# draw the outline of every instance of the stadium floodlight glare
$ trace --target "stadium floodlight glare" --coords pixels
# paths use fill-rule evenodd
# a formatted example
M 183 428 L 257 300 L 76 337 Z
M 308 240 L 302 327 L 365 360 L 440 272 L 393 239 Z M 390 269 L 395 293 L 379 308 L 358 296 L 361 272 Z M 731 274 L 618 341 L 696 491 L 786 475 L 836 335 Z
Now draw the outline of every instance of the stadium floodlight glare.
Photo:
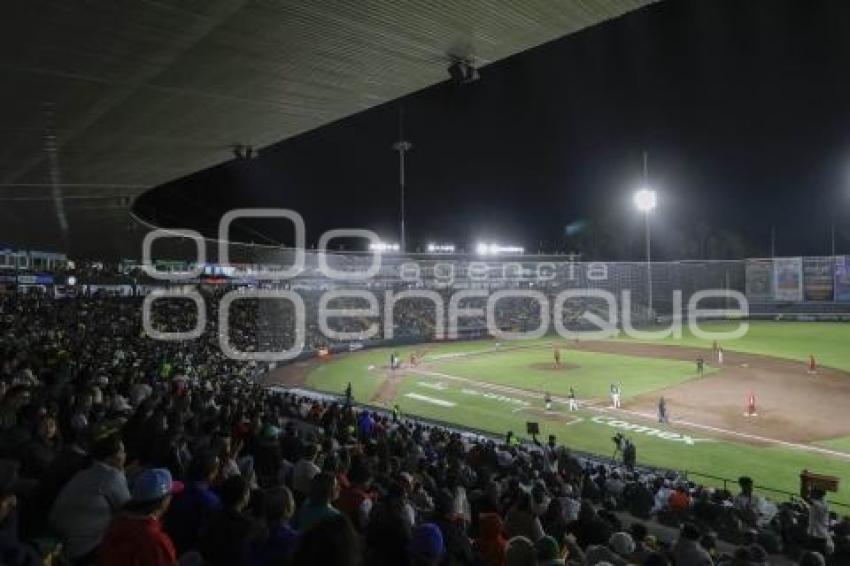
M 374 242 L 369 244 L 369 250 L 373 252 L 379 253 L 394 252 L 398 252 L 400 248 L 399 244 L 395 243 L 379 242 Z
M 648 213 L 656 208 L 657 204 L 657 195 L 655 191 L 648 188 L 642 188 L 636 192 L 634 196 L 634 203 L 639 211 Z
M 502 254 L 513 254 L 518 255 L 524 253 L 524 248 L 520 246 L 498 246 L 497 249 L 497 253 Z
M 428 253 L 434 253 L 438 254 L 440 253 L 447 254 L 451 254 L 455 252 L 455 246 L 452 244 L 443 244 L 429 243 L 426 248 Z
M 644 214 L 645 220 L 646 263 L 648 295 L 648 309 L 651 317 L 653 312 L 652 268 L 651 259 L 651 244 L 650 213 L 657 207 L 657 196 L 655 191 L 644 186 L 635 193 L 634 198 L 634 202 L 638 210 Z
M 481 242 L 476 245 L 476 253 L 479 255 L 500 255 L 504 254 L 515 255 L 522 255 L 524 252 L 524 248 L 520 246 L 506 246 L 494 243 L 489 243 Z

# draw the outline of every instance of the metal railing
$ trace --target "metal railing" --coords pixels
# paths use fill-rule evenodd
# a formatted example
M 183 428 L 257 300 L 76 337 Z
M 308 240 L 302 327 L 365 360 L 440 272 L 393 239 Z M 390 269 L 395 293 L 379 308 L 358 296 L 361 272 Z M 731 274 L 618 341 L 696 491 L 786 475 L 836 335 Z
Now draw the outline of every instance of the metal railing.
M 721 482 L 724 490 L 729 491 L 728 486 L 730 483 L 734 486 L 738 485 L 738 480 L 691 470 L 683 470 L 682 473 L 687 480 L 691 476 L 695 476 Z M 801 498 L 799 493 L 756 484 L 754 483 L 753 487 L 754 491 L 766 492 L 781 495 L 787 497 L 793 501 Z M 829 499 L 828 504 L 850 509 L 850 503 Z

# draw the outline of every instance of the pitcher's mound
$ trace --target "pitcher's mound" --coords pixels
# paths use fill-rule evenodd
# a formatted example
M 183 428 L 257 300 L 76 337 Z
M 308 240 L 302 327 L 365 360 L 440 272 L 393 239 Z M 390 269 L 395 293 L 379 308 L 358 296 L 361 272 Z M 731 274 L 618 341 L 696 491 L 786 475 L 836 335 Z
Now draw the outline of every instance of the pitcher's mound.
M 530 367 L 537 370 L 552 371 L 558 372 L 577 369 L 581 366 L 575 364 L 565 363 L 561 363 L 560 365 L 556 366 L 554 362 L 547 363 L 538 363 L 530 364 Z

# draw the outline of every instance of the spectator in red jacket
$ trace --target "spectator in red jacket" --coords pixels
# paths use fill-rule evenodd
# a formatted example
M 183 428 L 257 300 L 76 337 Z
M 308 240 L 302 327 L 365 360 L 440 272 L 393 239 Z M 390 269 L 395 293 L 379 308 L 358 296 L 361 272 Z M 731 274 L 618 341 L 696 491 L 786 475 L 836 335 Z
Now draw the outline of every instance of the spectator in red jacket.
M 691 499 L 689 495 L 687 486 L 680 483 L 675 490 L 670 496 L 668 500 L 668 507 L 671 512 L 679 514 L 687 512 L 691 505 Z
M 160 519 L 168 508 L 173 494 L 182 490 L 182 483 L 172 481 L 170 472 L 165 469 L 150 469 L 141 473 L 134 483 L 131 501 L 125 506 L 124 511 L 113 520 L 105 536 L 99 552 L 99 566 L 176 566 L 177 562 L 176 552 L 171 540 L 162 529 Z
M 369 492 L 372 476 L 369 466 L 364 462 L 358 459 L 353 462 L 348 474 L 349 486 L 341 490 L 340 494 L 333 505 L 340 511 L 345 514 L 358 532 L 365 532 L 366 527 L 372 506 L 372 498 Z
M 482 513 L 480 517 L 480 536 L 476 541 L 476 546 L 482 558 L 482 561 L 485 566 L 504 566 L 507 540 L 503 535 L 503 523 L 500 516 L 495 513 Z

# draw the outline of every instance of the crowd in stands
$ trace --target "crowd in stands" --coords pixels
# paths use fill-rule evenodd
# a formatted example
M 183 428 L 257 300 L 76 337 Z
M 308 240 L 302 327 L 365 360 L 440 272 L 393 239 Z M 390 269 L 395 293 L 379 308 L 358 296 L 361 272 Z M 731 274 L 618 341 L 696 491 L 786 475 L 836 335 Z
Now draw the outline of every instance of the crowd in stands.
M 632 468 L 577 456 L 551 438 L 544 444 L 488 439 L 360 407 L 349 398 L 331 399 L 263 388 L 254 379 L 266 369 L 253 363 L 230 360 L 221 353 L 215 331 L 188 342 L 150 340 L 142 331 L 140 299 L 108 297 L 49 298 L 36 295 L 0 296 L 0 565 L 60 564 L 114 566 L 262 566 L 287 565 L 442 566 L 667 565 L 685 566 L 770 564 L 784 553 L 803 566 L 850 564 L 850 521 L 831 514 L 821 492 L 807 500 L 774 505 L 753 492 L 752 480 L 742 478 L 737 493 L 698 486 L 672 472 Z M 282 337 L 256 330 L 256 306 L 246 300 L 233 314 L 230 333 L 241 349 L 266 347 Z M 192 308 L 179 302 L 159 301 L 154 320 L 171 330 L 193 326 Z
M 491 263 L 487 281 L 472 280 L 470 273 L 480 274 L 480 262 L 474 262 L 479 268 L 471 271 L 469 260 L 436 263 L 450 269 L 436 269 L 434 262 L 418 261 L 417 277 L 412 278 L 401 266 L 410 264 L 399 256 L 381 260 L 380 277 L 358 285 L 357 290 L 369 290 L 377 299 L 379 336 L 386 334 L 383 326 L 386 292 L 396 295 L 411 291 L 435 292 L 443 305 L 444 318 L 453 294 L 457 289 L 487 289 L 491 292 L 502 289 L 518 289 L 540 292 L 552 306 L 558 293 L 571 287 L 604 288 L 619 295 L 618 278 L 613 276 L 610 285 L 581 276 L 582 269 L 558 262 L 556 269 L 543 271 L 540 277 L 533 268 L 520 269 L 520 264 Z M 113 263 L 77 260 L 49 271 L 62 284 L 72 275 L 77 289 L 65 288 L 62 293 L 93 294 L 107 293 L 140 296 L 153 289 L 166 288 L 169 270 L 180 272 L 194 269 L 196 265 L 186 262 L 164 262 L 153 267 L 167 280 L 151 278 L 136 262 Z M 433 299 L 420 297 L 404 297 L 393 304 L 395 338 L 424 340 L 434 337 L 437 318 Z M 320 268 L 316 254 L 307 253 L 303 270 L 296 279 L 286 280 L 273 286 L 279 289 L 294 289 L 303 298 L 307 314 L 316 314 L 322 293 L 347 288 L 345 278 L 329 279 Z M 507 331 L 526 331 L 540 327 L 542 313 L 537 302 L 531 298 L 507 296 L 500 299 L 495 314 L 495 325 Z M 261 269 L 283 269 L 295 261 L 290 257 L 274 267 L 236 263 L 225 275 L 222 267 L 208 265 L 202 276 L 187 282 L 207 288 L 209 295 L 218 295 L 238 284 L 230 281 L 252 281 L 256 285 L 256 270 Z M 585 318 L 586 311 L 607 319 L 609 304 L 601 298 L 571 297 L 565 300 L 560 310 L 564 325 L 569 328 L 596 329 Z M 481 315 L 466 313 L 457 322 L 461 333 L 488 328 L 486 315 L 487 297 L 465 297 L 462 306 L 466 309 L 480 309 Z M 342 273 L 362 274 L 373 261 L 371 256 L 331 253 L 326 256 L 327 266 Z M 327 342 L 319 332 L 316 316 L 308 317 L 306 345 L 316 348 L 326 347 Z M 369 326 L 361 321 L 338 319 L 339 331 L 355 332 Z M 363 309 L 366 305 L 362 300 L 338 299 L 329 307 L 340 308 L 347 306 Z M 633 323 L 644 323 L 646 314 L 640 305 L 632 304 L 631 315 Z

